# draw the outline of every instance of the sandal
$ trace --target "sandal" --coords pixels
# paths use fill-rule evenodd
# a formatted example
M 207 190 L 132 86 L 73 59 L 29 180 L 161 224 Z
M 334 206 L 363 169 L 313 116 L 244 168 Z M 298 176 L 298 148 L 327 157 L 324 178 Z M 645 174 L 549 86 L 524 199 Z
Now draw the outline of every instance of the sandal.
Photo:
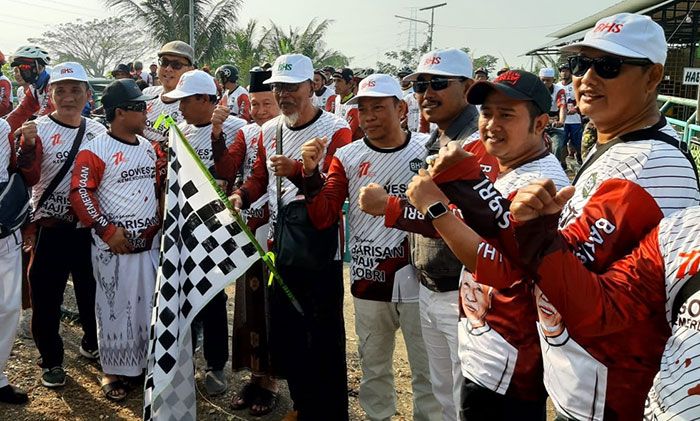
M 276 406 L 278 402 L 278 394 L 270 390 L 261 387 L 258 393 L 257 397 L 254 401 L 249 411 L 250 415 L 259 417 L 267 414 L 271 412 Z M 261 408 L 256 410 L 252 407 L 257 406 Z
M 238 394 L 234 395 L 231 401 L 230 406 L 231 409 L 236 410 L 244 409 L 250 406 L 256 398 L 261 388 L 256 384 L 249 382 L 245 384 L 245 385 Z
M 114 402 L 118 402 L 122 401 L 126 398 L 127 394 L 127 388 L 122 380 L 116 380 L 109 383 L 103 384 L 101 386 L 102 391 L 105 397 L 109 400 Z

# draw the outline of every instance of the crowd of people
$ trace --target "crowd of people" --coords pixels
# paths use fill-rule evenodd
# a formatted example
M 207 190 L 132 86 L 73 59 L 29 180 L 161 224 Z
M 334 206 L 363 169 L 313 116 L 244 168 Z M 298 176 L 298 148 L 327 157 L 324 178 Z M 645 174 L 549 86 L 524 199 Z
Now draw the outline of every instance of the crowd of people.
M 250 71 L 250 85 L 241 87 L 235 62 L 212 71 L 196 68 L 193 49 L 181 40 L 164 44 L 147 72 L 140 62 L 117 65 L 100 101 L 105 125 L 82 115 L 91 97 L 86 71 L 77 63 L 50 64 L 48 53 L 39 46 L 20 47 L 9 60 L 24 95 L 16 109 L 4 104 L 11 87 L 0 77 L 0 210 L 0 403 L 24 404 L 29 398 L 2 373 L 14 342 L 21 308 L 31 309 L 31 333 L 40 356 L 40 382 L 49 389 L 65 386 L 64 351 L 59 329 L 63 295 L 69 276 L 73 280 L 83 333 L 79 354 L 101 364 L 104 398 L 120 402 L 143 381 L 159 250 L 168 129 L 154 124 L 162 113 L 170 116 L 262 245 L 277 253 L 276 268 L 289 290 L 268 285 L 265 265 L 260 261 L 235 283 L 233 332 L 229 331 L 224 290 L 210 301 L 193 322 L 193 349 L 200 338 L 206 367 L 201 367 L 206 392 L 213 397 L 228 390 L 226 366 L 252 372 L 249 380 L 234 396 L 229 406 L 261 417 L 277 406 L 280 378 L 287 381 L 294 407 L 283 420 L 345 420 L 349 418 L 342 258 L 348 245 L 350 281 L 361 370 L 359 402 L 368 420 L 389 420 L 397 411 L 392 365 L 397 330 L 401 328 L 409 358 L 414 420 L 545 420 L 548 396 L 560 420 L 700 420 L 700 335 L 700 194 L 697 168 L 657 106 L 657 89 L 664 76 L 667 47 L 663 29 L 647 16 L 624 13 L 600 19 L 581 41 L 564 47 L 566 63 L 534 73 L 504 68 L 493 78 L 459 48 L 437 49 L 421 56 L 415 69 L 401 69 L 396 75 L 315 66 L 302 54 L 285 54 Z

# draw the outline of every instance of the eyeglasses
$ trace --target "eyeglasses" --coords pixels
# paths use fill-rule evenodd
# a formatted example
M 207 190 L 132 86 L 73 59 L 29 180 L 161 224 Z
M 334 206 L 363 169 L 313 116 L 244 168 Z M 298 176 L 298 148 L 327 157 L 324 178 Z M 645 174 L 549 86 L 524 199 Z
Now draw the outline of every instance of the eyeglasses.
M 428 81 L 418 80 L 413 82 L 413 88 L 416 93 L 425 93 L 429 86 L 435 91 L 443 90 L 447 88 L 450 82 L 458 81 L 462 81 L 462 78 L 434 78 Z
M 597 75 L 604 79 L 613 79 L 619 76 L 623 64 L 638 66 L 645 66 L 653 64 L 649 59 L 631 58 L 623 58 L 611 56 L 604 56 L 597 58 L 591 58 L 581 55 L 578 55 L 567 58 L 572 74 L 577 77 L 582 77 L 592 66 Z
M 147 106 L 146 102 L 142 101 L 138 102 L 135 102 L 118 105 L 117 108 L 127 111 L 142 112 L 146 110 Z
M 273 92 L 277 93 L 286 92 L 290 93 L 297 92 L 299 89 L 301 85 L 300 83 L 285 83 L 277 82 L 271 84 L 271 88 Z
M 172 61 L 162 57 L 160 58 L 159 59 L 159 65 L 164 68 L 168 67 L 169 65 L 173 70 L 177 70 L 176 71 L 181 69 L 185 66 L 189 66 L 189 63 L 184 63 L 180 61 L 176 60 L 172 60 Z

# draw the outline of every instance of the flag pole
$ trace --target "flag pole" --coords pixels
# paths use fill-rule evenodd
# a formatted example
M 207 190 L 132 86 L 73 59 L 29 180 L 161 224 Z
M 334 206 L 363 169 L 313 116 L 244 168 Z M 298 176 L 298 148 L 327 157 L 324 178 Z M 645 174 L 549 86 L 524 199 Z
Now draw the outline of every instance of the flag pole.
M 202 171 L 207 179 L 215 190 L 220 199 L 233 215 L 238 224 L 249 238 L 261 258 L 265 263 L 270 271 L 271 275 L 277 282 L 279 286 L 285 293 L 297 311 L 303 316 L 304 314 L 302 307 L 292 292 L 282 279 L 277 270 L 274 261 L 274 253 L 270 252 L 265 252 L 240 214 L 231 203 L 226 195 L 211 175 L 208 169 L 204 166 L 196 152 L 193 149 L 173 118 L 169 115 L 161 114 L 153 125 L 156 130 L 161 124 L 165 124 L 168 129 L 174 129 L 182 141 L 185 147 Z

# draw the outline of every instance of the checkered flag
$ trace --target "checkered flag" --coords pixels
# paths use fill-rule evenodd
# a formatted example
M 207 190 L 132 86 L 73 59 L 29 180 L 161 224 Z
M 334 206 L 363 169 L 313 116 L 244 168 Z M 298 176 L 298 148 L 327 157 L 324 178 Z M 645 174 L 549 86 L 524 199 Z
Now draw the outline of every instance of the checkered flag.
M 165 203 L 166 212 L 164 222 L 160 257 L 161 261 L 157 279 L 150 331 L 149 352 L 144 397 L 144 420 L 196 420 L 196 402 L 191 337 L 191 322 L 204 305 L 230 283 L 242 275 L 261 255 L 261 249 L 247 230 L 227 207 L 225 198 L 174 122 L 170 122 L 169 140 L 168 187 Z

